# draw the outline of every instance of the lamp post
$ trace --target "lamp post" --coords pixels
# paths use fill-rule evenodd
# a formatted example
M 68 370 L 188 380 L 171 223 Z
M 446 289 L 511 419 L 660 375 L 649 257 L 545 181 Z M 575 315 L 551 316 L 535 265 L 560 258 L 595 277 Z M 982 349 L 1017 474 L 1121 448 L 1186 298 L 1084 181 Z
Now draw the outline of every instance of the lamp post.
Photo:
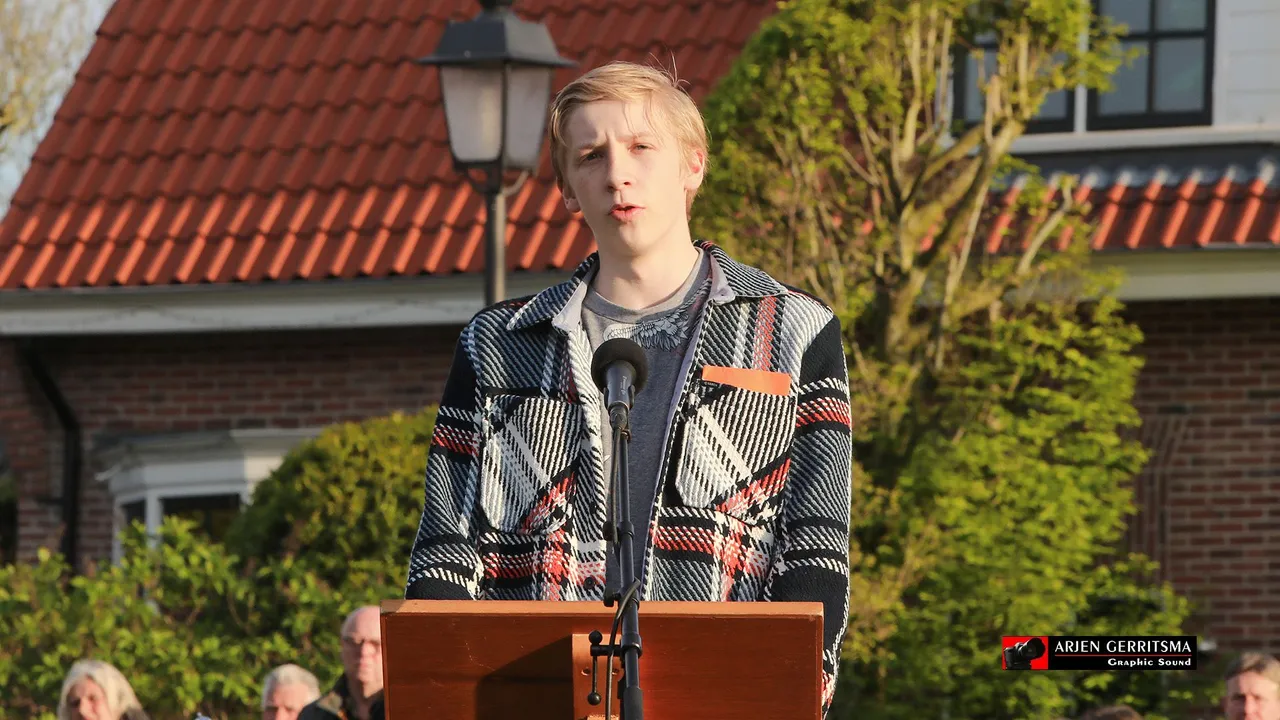
M 506 194 L 516 191 L 538 164 L 544 133 L 553 72 L 558 68 L 576 64 L 560 56 L 545 25 L 522 20 L 510 10 L 514 0 L 479 0 L 483 10 L 470 21 L 450 22 L 433 54 L 416 62 L 438 66 L 450 146 L 455 166 L 477 190 L 485 195 L 487 208 L 485 301 L 487 306 L 505 299 Z M 503 185 L 507 170 L 521 170 L 519 178 L 510 186 Z M 479 182 L 472 178 L 470 170 L 480 170 L 483 176 Z

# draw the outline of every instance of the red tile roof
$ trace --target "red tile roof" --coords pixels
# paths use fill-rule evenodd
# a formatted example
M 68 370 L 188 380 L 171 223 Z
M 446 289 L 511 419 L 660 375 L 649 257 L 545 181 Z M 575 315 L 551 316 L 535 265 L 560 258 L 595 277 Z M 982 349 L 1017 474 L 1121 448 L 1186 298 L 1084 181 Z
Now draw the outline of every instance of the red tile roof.
M 411 62 L 432 52 L 448 20 L 472 18 L 480 8 L 474 0 L 326 2 L 307 0 L 210 0 L 176 3 L 165 0 L 117 0 L 15 197 L 0 233 L 0 289 L 239 283 L 477 272 L 483 268 L 483 200 L 453 171 L 435 70 Z M 555 88 L 592 66 L 614 59 L 673 59 L 695 98 L 702 98 L 774 6 L 776 0 L 521 0 L 516 11 L 547 23 L 561 53 L 580 64 L 557 74 Z M 576 263 L 594 249 L 593 239 L 559 201 L 545 151 L 542 171 L 509 200 L 508 267 L 512 270 L 561 269 Z
M 0 290 L 219 283 L 253 283 L 479 272 L 482 267 L 483 201 L 453 172 L 435 72 L 411 61 L 432 52 L 448 19 L 471 18 L 479 7 L 472 0 L 318 3 L 311 0 L 116 1 L 0 227 Z M 581 71 L 611 59 L 674 59 L 695 98 L 702 98 L 775 5 L 775 0 L 521 0 L 517 11 L 547 23 L 561 53 L 580 62 L 556 76 L 557 88 Z M 1093 244 L 1103 248 L 1192 247 L 1207 240 L 1276 246 L 1280 241 L 1275 192 L 1267 175 L 1238 179 L 1187 178 L 1122 185 L 1096 185 L 1091 194 L 1104 222 Z M 508 269 L 514 270 L 564 269 L 595 249 L 589 233 L 560 203 L 544 151 L 542 170 L 509 200 Z

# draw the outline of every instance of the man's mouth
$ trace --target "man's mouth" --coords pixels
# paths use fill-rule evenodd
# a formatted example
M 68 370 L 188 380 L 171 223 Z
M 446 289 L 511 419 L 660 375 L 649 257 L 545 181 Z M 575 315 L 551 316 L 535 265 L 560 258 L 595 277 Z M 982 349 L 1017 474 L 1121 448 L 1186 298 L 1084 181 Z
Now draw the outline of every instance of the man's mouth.
M 628 221 L 634 218 L 643 208 L 637 205 L 626 203 L 618 203 L 612 207 L 609 214 L 615 219 L 621 221 Z

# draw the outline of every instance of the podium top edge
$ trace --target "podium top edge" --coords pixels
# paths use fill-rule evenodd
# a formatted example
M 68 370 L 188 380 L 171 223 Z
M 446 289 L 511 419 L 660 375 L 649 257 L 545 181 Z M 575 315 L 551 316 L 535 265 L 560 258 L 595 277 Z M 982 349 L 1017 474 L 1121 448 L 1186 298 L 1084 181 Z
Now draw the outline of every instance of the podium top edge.
M 400 600 L 384 600 L 380 605 L 382 615 L 419 615 L 423 614 L 480 615 L 495 613 L 549 616 L 613 615 L 616 608 L 605 606 L 602 601 L 423 600 Z M 641 617 L 657 615 L 683 617 L 761 617 L 802 619 L 823 617 L 823 605 L 818 602 L 703 602 L 641 601 L 640 606 Z

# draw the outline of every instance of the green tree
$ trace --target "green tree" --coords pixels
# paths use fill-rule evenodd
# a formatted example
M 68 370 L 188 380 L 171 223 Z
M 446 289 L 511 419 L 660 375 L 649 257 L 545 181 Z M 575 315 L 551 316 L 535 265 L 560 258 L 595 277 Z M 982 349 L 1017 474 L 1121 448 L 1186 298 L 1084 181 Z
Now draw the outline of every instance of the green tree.
M 847 717 L 1048 718 L 1115 697 L 1131 698 L 1149 713 L 1164 699 L 1105 672 L 1082 680 L 1069 674 L 1003 674 L 998 663 L 1001 635 L 1074 634 L 1101 628 L 1136 633 L 1176 631 L 1188 608 L 1168 587 L 1144 584 L 1145 558 L 1121 556 L 1108 565 L 1131 508 L 1129 481 L 1145 462 L 1145 451 L 1126 434 L 1140 420 L 1130 401 L 1141 360 L 1132 353 L 1140 332 L 1122 318 L 1111 291 L 1117 278 L 1090 270 L 1086 244 L 1057 242 L 1087 233 L 1087 208 L 1077 206 L 1071 177 L 1051 185 L 1009 153 L 1049 93 L 1078 85 L 1100 89 L 1123 60 L 1113 27 L 1095 16 L 1087 0 L 793 0 L 765 23 L 706 103 L 713 159 L 697 215 L 697 232 L 826 301 L 842 319 L 849 358 L 855 434 L 851 614 L 837 714 Z M 949 119 L 952 68 L 984 33 L 995 38 L 994 72 L 980 79 L 983 120 L 968 128 Z M 1094 609 L 1116 595 L 1152 600 L 1122 624 Z

